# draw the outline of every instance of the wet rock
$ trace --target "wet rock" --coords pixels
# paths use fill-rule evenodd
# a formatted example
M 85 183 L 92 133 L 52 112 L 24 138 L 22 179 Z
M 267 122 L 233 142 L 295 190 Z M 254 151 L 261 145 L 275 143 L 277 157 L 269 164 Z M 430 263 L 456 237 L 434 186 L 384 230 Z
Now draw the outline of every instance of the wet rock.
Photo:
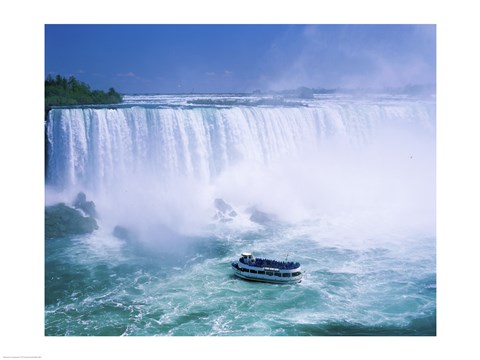
M 215 208 L 219 211 L 223 213 L 228 213 L 233 212 L 236 214 L 232 207 L 232 206 L 227 203 L 222 199 L 221 198 L 217 198 L 214 202 Z
M 120 226 L 116 225 L 113 231 L 113 235 L 118 238 L 124 240 L 132 240 L 132 235 L 131 231 L 126 228 L 122 226 Z
M 254 209 L 249 219 L 253 222 L 263 225 L 270 224 L 270 223 L 274 222 L 274 216 L 261 211 Z
M 63 203 L 45 207 L 45 238 L 49 239 L 65 237 L 73 235 L 78 235 L 90 233 L 99 228 L 95 219 L 91 217 L 85 216 L 78 210 L 68 206 Z
M 216 214 L 214 215 L 214 219 L 223 222 L 227 222 L 231 221 L 238 215 L 236 212 L 232 207 L 232 206 L 225 202 L 223 199 L 218 198 L 214 200 L 214 205 L 216 209 Z
M 73 204 L 74 208 L 82 210 L 86 215 L 96 218 L 97 216 L 95 205 L 93 201 L 87 201 L 85 193 L 81 192 L 79 192 Z

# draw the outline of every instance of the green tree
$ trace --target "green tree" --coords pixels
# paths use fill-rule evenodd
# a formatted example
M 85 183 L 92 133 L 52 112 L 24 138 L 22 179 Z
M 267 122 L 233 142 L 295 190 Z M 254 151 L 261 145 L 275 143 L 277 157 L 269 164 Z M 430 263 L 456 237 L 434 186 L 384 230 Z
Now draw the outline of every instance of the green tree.
M 119 103 L 122 102 L 122 98 L 121 94 L 117 93 L 114 88 L 110 88 L 107 93 L 100 90 L 91 90 L 89 85 L 78 80 L 74 76 L 70 76 L 68 80 L 64 77 L 58 75 L 54 78 L 49 74 L 45 80 L 45 106 L 74 105 L 107 104 Z

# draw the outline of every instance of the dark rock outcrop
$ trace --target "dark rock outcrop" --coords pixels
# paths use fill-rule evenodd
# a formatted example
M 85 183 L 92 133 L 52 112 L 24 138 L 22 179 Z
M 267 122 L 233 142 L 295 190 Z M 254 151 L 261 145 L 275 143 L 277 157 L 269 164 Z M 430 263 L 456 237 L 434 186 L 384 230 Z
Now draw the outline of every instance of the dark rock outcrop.
M 263 225 L 267 225 L 273 223 L 275 220 L 273 215 L 254 209 L 249 219 L 253 222 Z
M 113 231 L 113 235 L 118 238 L 120 239 L 129 241 L 132 240 L 132 233 L 127 228 L 118 225 L 114 227 Z
M 234 209 L 233 210 L 232 206 L 225 202 L 223 199 L 217 198 L 214 202 L 215 207 L 217 211 L 214 217 L 215 220 L 220 220 L 218 221 L 225 222 L 232 221 L 234 217 L 238 215 Z
M 51 206 L 47 206 L 45 209 L 45 238 L 48 239 L 59 238 L 73 235 L 77 235 L 90 233 L 99 228 L 95 219 L 91 217 L 86 217 L 78 210 L 68 206 L 62 203 Z
M 95 207 L 95 205 L 93 201 L 88 201 L 87 202 L 85 193 L 81 192 L 79 192 L 73 204 L 74 207 L 81 210 L 86 214 L 91 217 L 97 218 L 97 213 Z

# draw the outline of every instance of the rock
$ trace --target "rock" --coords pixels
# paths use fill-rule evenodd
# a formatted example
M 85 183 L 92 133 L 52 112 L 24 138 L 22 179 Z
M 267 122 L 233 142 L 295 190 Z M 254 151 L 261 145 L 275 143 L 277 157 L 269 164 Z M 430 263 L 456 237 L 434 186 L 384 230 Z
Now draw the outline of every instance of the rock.
M 234 217 L 238 215 L 234 209 L 233 210 L 232 206 L 225 202 L 223 199 L 217 198 L 214 202 L 215 207 L 217 210 L 216 214 L 214 215 L 214 219 L 223 222 L 227 222 L 232 221 Z
M 51 206 L 47 206 L 45 209 L 45 238 L 48 239 L 59 238 L 73 235 L 77 235 L 90 233 L 99 228 L 95 219 L 91 217 L 86 217 L 78 210 L 70 207 L 62 203 Z
M 251 215 L 249 220 L 262 225 L 263 225 L 271 223 L 274 221 L 273 217 L 274 216 L 261 211 L 255 209 Z
M 116 225 L 113 231 L 113 235 L 118 238 L 121 239 L 126 240 L 130 240 L 132 239 L 132 235 L 130 231 L 126 228 L 121 226 Z
M 219 211 L 223 213 L 231 212 L 232 211 L 234 212 L 232 207 L 222 199 L 218 198 L 214 200 L 215 208 Z
M 88 201 L 87 202 L 85 193 L 81 192 L 79 192 L 73 204 L 74 207 L 83 211 L 88 215 L 95 218 L 97 217 L 97 215 L 94 202 L 92 201 Z
M 85 203 L 86 201 L 86 197 L 85 193 L 81 192 L 79 192 L 74 202 L 74 206 L 78 207 Z

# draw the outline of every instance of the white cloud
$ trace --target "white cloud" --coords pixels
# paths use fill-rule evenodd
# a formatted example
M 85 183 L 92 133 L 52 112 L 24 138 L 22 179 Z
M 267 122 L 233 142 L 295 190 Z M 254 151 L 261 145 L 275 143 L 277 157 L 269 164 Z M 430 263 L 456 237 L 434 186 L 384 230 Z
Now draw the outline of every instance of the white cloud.
M 313 26 L 308 26 L 303 29 L 301 36 L 297 38 L 294 55 L 290 58 L 281 53 L 286 46 L 277 46 L 292 40 L 287 37 L 278 40 L 278 44 L 272 44 L 271 58 L 276 59 L 277 63 L 273 63 L 271 67 L 279 69 L 270 76 L 267 87 L 273 90 L 292 89 L 300 86 L 317 87 L 376 87 L 381 88 L 386 86 L 397 87 L 412 84 L 430 84 L 435 82 L 435 56 L 432 51 L 435 47 L 435 27 L 405 27 L 403 37 L 392 37 L 390 43 L 382 33 L 376 33 L 368 27 L 343 27 L 340 32 L 332 33 L 328 28 Z M 404 39 L 408 35 L 409 43 Z

